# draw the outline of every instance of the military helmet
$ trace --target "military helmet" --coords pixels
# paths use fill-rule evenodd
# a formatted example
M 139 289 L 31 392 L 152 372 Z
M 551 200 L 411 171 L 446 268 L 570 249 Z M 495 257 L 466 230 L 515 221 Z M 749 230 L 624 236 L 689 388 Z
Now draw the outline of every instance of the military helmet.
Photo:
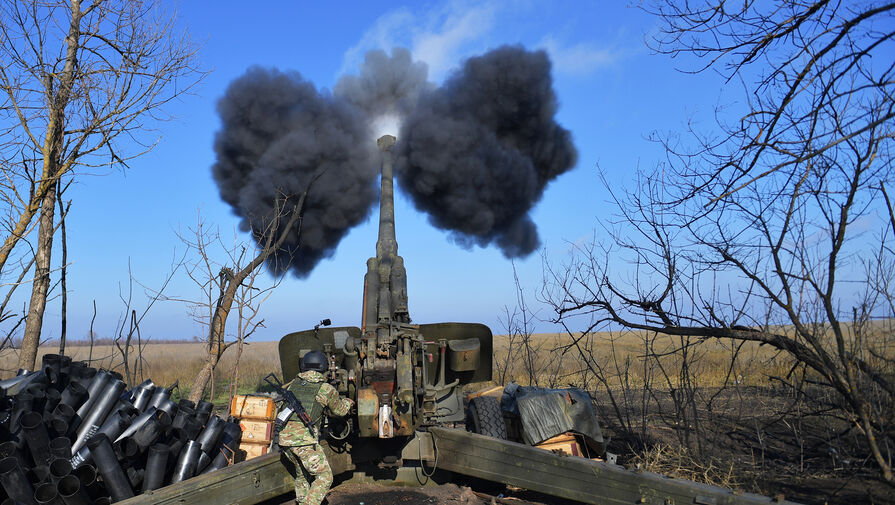
M 317 350 L 306 352 L 306 354 L 301 358 L 300 365 L 301 372 L 311 371 L 312 370 L 320 372 L 325 372 L 328 367 L 328 360 L 326 356 L 323 352 Z

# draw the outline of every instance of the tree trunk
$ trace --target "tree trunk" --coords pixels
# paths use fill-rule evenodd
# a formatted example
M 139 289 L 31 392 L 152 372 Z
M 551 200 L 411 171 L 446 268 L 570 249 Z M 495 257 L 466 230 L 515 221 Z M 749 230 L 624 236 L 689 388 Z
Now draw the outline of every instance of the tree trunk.
M 54 220 L 56 200 L 56 186 L 52 185 L 48 190 L 42 203 L 39 226 L 37 248 L 35 260 L 35 271 L 30 302 L 19 359 L 18 367 L 34 371 L 36 362 L 37 352 L 41 334 L 42 324 L 50 282 L 51 253 L 52 249 L 54 232 Z
M 209 335 L 209 347 L 204 366 L 197 375 L 190 391 L 189 400 L 195 402 L 201 400 L 222 354 L 226 347 L 224 342 L 226 322 L 238 288 L 252 270 L 244 269 L 235 277 L 228 277 L 224 280 L 225 288 L 213 314 Z M 266 255 L 262 252 L 265 258 L 270 253 Z
M 65 117 L 65 110 L 71 98 L 79 44 L 81 15 L 80 0 L 71 0 L 71 19 L 68 33 L 65 39 L 66 49 L 65 63 L 58 80 L 58 92 L 54 92 L 52 76 L 46 76 L 45 81 L 48 95 L 53 97 L 50 109 L 43 149 L 42 184 L 46 184 L 47 188 L 41 202 L 37 249 L 35 256 L 35 273 L 30 303 L 18 366 L 30 370 L 34 369 L 41 333 L 43 318 L 50 281 L 49 277 L 54 229 L 54 219 L 58 178 L 61 174 L 63 166 L 61 162 L 63 148 Z
M 235 274 L 227 269 L 222 269 L 220 276 L 223 290 L 213 313 L 209 330 L 209 346 L 204 366 L 197 375 L 190 391 L 189 400 L 195 402 L 201 400 L 222 354 L 228 346 L 224 343 L 226 322 L 237 294 L 237 290 L 251 273 L 265 262 L 267 258 L 281 247 L 292 228 L 296 226 L 300 234 L 301 228 L 301 215 L 307 194 L 312 184 L 321 173 L 317 173 L 292 209 L 288 221 L 280 231 L 277 222 L 284 214 L 277 215 L 267 229 L 261 250 L 251 262 Z

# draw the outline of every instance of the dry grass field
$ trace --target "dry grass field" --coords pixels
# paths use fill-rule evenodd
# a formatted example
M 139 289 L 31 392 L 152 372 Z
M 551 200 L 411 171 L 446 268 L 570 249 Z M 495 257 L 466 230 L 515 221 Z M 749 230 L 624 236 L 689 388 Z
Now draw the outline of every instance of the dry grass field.
M 149 343 L 144 347 L 142 373 L 135 358 L 130 359 L 133 368 L 138 371 L 137 378 L 151 378 L 155 383 L 169 386 L 179 381 L 184 396 L 203 363 L 204 355 L 204 345 L 200 343 Z M 238 375 L 239 392 L 255 391 L 263 377 L 272 371 L 281 374 L 277 349 L 277 342 L 252 342 L 247 344 L 240 362 Z M 215 403 L 227 402 L 235 357 L 235 349 L 231 348 L 224 355 L 216 372 L 214 398 Z M 92 348 L 92 366 L 122 371 L 122 362 L 121 355 L 115 347 L 110 345 L 102 345 Z M 17 350 L 5 349 L 0 352 L 0 370 L 4 378 L 14 374 L 17 360 Z M 91 352 L 89 346 L 69 346 L 65 352 L 75 360 L 87 360 L 91 358 Z M 43 354 L 59 352 L 57 348 L 42 347 L 39 351 L 38 361 Z
M 573 341 L 568 335 L 556 333 L 539 333 L 530 335 L 531 361 L 526 360 L 525 349 L 519 341 L 505 335 L 494 335 L 494 383 L 516 382 L 526 385 L 533 383 L 545 386 L 583 383 L 582 360 L 576 349 L 566 347 Z M 602 365 L 628 373 L 612 375 L 619 388 L 625 379 L 629 388 L 643 385 L 645 368 L 633 365 L 649 352 L 662 353 L 680 348 L 680 342 L 670 337 L 653 337 L 649 339 L 638 333 L 629 332 L 624 334 L 598 333 L 580 342 Z M 177 382 L 186 389 L 203 364 L 204 346 L 200 343 L 150 343 L 145 345 L 141 370 L 132 350 L 132 369 L 138 370 L 138 378 L 150 378 L 158 384 L 170 385 Z M 276 341 L 247 342 L 238 371 L 240 391 L 253 390 L 269 372 L 281 373 Z M 740 384 L 762 385 L 769 374 L 778 373 L 791 365 L 769 348 L 756 345 L 747 345 L 739 350 L 735 373 Z M 726 380 L 732 354 L 730 345 L 718 340 L 710 340 L 700 344 L 693 361 L 698 362 L 696 373 L 703 386 L 718 386 Z M 92 350 L 86 345 L 69 346 L 66 353 L 76 360 L 92 360 L 92 366 L 122 371 L 122 359 L 119 350 L 111 345 L 97 345 Z M 231 348 L 224 355 L 216 373 L 216 389 L 229 384 L 234 371 L 235 349 Z M 0 353 L 0 376 L 7 377 L 15 373 L 17 349 L 2 349 Z M 675 369 L 681 364 L 674 356 L 669 356 L 670 376 L 679 376 Z M 43 347 L 39 350 L 38 359 L 44 354 L 58 352 L 55 347 Z
M 530 358 L 519 341 L 506 335 L 494 335 L 494 384 L 503 384 L 514 381 L 524 385 L 594 387 L 593 378 L 584 368 L 582 359 L 576 349 L 566 347 L 572 340 L 568 335 L 547 333 L 532 334 L 529 341 Z M 204 347 L 202 343 L 150 343 L 144 346 L 142 363 L 132 354 L 129 360 L 138 380 L 150 378 L 156 383 L 168 386 L 179 382 L 182 394 L 186 394 L 203 363 Z M 635 365 L 647 351 L 646 342 L 642 335 L 630 332 L 622 335 L 601 333 L 579 343 L 586 345 L 596 361 L 618 373 L 607 374 L 612 387 L 639 387 L 643 385 L 646 368 Z M 253 392 L 261 386 L 263 377 L 272 372 L 281 373 L 276 342 L 256 341 L 247 343 L 237 371 L 239 393 Z M 760 385 L 768 375 L 788 366 L 772 352 L 764 348 L 751 346 L 740 350 L 736 375 L 742 384 Z M 696 375 L 703 386 L 718 386 L 730 378 L 726 374 L 732 351 L 721 342 L 711 341 L 700 345 L 697 366 Z M 86 345 L 70 345 L 66 351 L 73 359 L 91 361 L 91 365 L 123 372 L 121 352 L 113 345 L 97 345 L 92 350 Z M 231 348 L 224 354 L 215 376 L 212 402 L 223 404 L 229 399 L 231 381 L 234 375 L 235 348 Z M 0 376 L 7 377 L 15 373 L 17 349 L 2 349 L 0 353 Z M 679 347 L 679 343 L 669 337 L 650 340 L 652 352 L 665 352 Z M 680 375 L 673 371 L 681 365 L 673 356 L 667 359 L 671 379 Z M 55 347 L 47 346 L 39 350 L 38 360 L 43 354 L 59 352 Z M 657 387 L 674 387 L 674 384 L 658 384 Z
M 205 347 L 200 343 L 149 343 L 143 350 L 142 378 L 151 378 L 155 383 L 168 385 L 177 382 L 187 387 L 202 365 Z M 582 341 L 582 345 L 588 345 L 595 358 L 613 366 L 616 361 L 621 369 L 628 361 L 629 385 L 638 386 L 643 384 L 643 368 L 629 366 L 648 352 L 663 353 L 680 347 L 680 343 L 671 337 L 651 338 L 649 351 L 643 335 L 629 332 L 624 334 L 602 333 L 594 334 L 591 341 Z M 558 381 L 575 383 L 574 377 L 581 374 L 581 360 L 575 348 L 563 350 L 572 340 L 568 335 L 556 333 L 531 334 L 530 344 L 533 351 L 532 364 L 536 372 L 535 381 L 543 385 Z M 247 342 L 239 367 L 240 389 L 255 386 L 262 377 L 271 372 L 281 372 L 276 341 Z M 523 346 L 506 335 L 494 335 L 494 367 L 495 383 L 514 381 L 524 384 L 530 384 Z M 756 385 L 763 383 L 767 375 L 787 367 L 788 363 L 769 348 L 756 345 L 748 345 L 739 350 L 739 382 Z M 698 355 L 701 369 L 696 371 L 706 386 L 716 386 L 725 380 L 732 353 L 730 345 L 718 340 L 711 340 L 699 344 Z M 113 345 L 96 345 L 92 351 L 86 345 L 69 346 L 66 353 L 76 360 L 92 360 L 92 366 L 121 371 L 121 353 Z M 231 348 L 224 355 L 217 372 L 216 384 L 228 383 L 233 372 L 235 349 Z M 0 376 L 7 377 L 14 374 L 18 354 L 16 349 L 2 349 L 0 353 Z M 39 350 L 38 359 L 44 354 L 58 352 L 55 347 L 43 347 Z M 132 367 L 137 367 L 137 360 L 132 356 Z
M 644 356 L 660 356 L 668 376 L 673 382 L 666 387 L 677 387 L 675 380 L 681 378 L 682 356 L 677 352 L 685 345 L 681 338 L 627 331 L 622 333 L 602 332 L 582 337 L 582 334 L 540 333 L 530 335 L 531 361 L 527 360 L 525 347 L 518 337 L 514 339 L 506 335 L 494 336 L 494 373 L 496 382 L 516 381 L 522 384 L 536 383 L 542 386 L 564 385 L 573 384 L 582 386 L 589 383 L 581 354 L 587 355 L 590 361 L 604 368 L 609 388 L 642 387 L 645 381 L 652 381 L 655 370 L 643 366 Z M 736 349 L 727 341 L 712 339 L 701 341 L 693 339 L 687 355 L 687 365 L 702 387 L 717 387 L 730 382 L 744 385 L 759 386 L 767 384 L 767 376 L 785 374 L 792 364 L 790 359 L 769 347 L 750 342 Z M 578 348 L 571 344 L 578 339 Z

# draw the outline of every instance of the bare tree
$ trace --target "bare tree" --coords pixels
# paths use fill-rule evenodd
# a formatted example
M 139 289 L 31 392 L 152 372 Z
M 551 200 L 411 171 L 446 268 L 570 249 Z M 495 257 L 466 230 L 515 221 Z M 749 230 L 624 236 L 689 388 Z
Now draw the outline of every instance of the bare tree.
M 272 285 L 262 288 L 255 285 L 256 279 L 261 272 L 259 267 L 282 251 L 284 242 L 292 229 L 301 230 L 301 215 L 307 190 L 293 204 L 285 197 L 277 201 L 271 218 L 256 221 L 260 229 L 252 231 L 256 242 L 251 246 L 235 238 L 233 246 L 225 246 L 217 233 L 206 230 L 201 220 L 196 228 L 187 236 L 180 237 L 196 255 L 196 261 L 186 267 L 188 275 L 203 291 L 203 299 L 183 300 L 193 307 L 193 317 L 207 329 L 205 363 L 195 378 L 189 394 L 189 399 L 194 402 L 202 399 L 209 384 L 213 382 L 214 374 L 223 353 L 235 344 L 239 351 L 247 338 L 264 323 L 257 318 L 259 306 L 279 283 L 276 279 Z M 238 317 L 236 336 L 228 335 L 226 328 L 227 321 L 235 304 Z M 223 261 L 214 257 L 215 248 L 222 250 Z M 286 268 L 273 268 L 281 273 Z
M 58 182 L 81 169 L 127 165 L 128 160 L 147 151 L 154 143 L 141 139 L 162 106 L 189 90 L 202 75 L 195 68 L 195 48 L 186 36 L 176 33 L 173 16 L 163 11 L 158 0 L 35 1 L 4 2 L 0 10 L 0 98 L 0 162 L 4 236 L 0 248 L 0 273 L 5 273 L 5 268 L 18 242 L 37 225 L 34 280 L 19 365 L 30 369 L 34 366 L 48 290 Z
M 779 379 L 826 391 L 838 416 L 863 437 L 862 455 L 873 460 L 885 481 L 893 481 L 895 373 L 892 333 L 886 329 L 895 316 L 890 281 L 895 220 L 881 188 L 892 180 L 892 141 L 895 134 L 895 65 L 891 57 L 895 3 L 802 1 L 684 3 L 660 0 L 651 8 L 664 26 L 653 47 L 674 56 L 695 56 L 696 72 L 713 68 L 742 83 L 747 92 L 744 114 L 728 123 L 720 113 L 717 131 L 706 134 L 692 129 L 688 138 L 656 138 L 666 146 L 667 160 L 655 170 L 639 174 L 637 194 L 613 196 L 620 211 L 619 220 L 604 222 L 611 240 L 582 249 L 566 265 L 550 267 L 546 298 L 554 305 L 556 321 L 574 321 L 592 329 L 621 327 L 680 337 L 683 350 L 702 339 L 715 338 L 769 345 L 792 359 L 791 373 Z M 617 268 L 625 260 L 635 265 L 633 274 Z
M 160 301 L 165 301 L 169 299 L 165 293 L 177 273 L 184 264 L 186 256 L 185 252 L 181 255 L 174 254 L 167 275 L 157 287 L 149 287 L 139 282 L 134 276 L 130 261 L 128 261 L 128 279 L 126 288 L 119 286 L 119 298 L 124 306 L 116 328 L 113 343 L 118 355 L 113 352 L 109 357 L 109 369 L 114 370 L 121 367 L 124 378 L 129 387 L 145 380 L 144 371 L 145 362 L 143 354 L 147 341 L 143 339 L 140 326 L 151 310 Z M 145 299 L 145 305 L 139 312 L 135 307 L 134 291 L 135 285 L 142 288 Z M 93 321 L 91 321 L 90 336 L 90 361 L 92 357 L 94 336 L 93 331 Z M 94 304 L 94 320 L 96 310 Z

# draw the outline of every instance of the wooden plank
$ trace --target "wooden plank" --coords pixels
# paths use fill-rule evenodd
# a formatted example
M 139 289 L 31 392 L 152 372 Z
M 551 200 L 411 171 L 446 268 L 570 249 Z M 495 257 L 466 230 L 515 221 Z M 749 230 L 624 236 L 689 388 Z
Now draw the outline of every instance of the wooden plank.
M 794 504 L 758 495 L 737 492 L 727 489 L 664 476 L 648 472 L 634 472 L 609 463 L 558 455 L 529 446 L 495 439 L 459 430 L 443 428 L 430 428 L 434 443 L 439 468 L 462 474 L 515 486 L 560 497 L 598 505 L 616 505 L 638 503 L 655 505 L 684 504 L 721 505 Z
M 155 490 L 117 503 L 121 505 L 149 505 L 220 504 L 250 505 L 293 491 L 293 479 L 281 462 L 279 453 L 272 453 L 178 483 Z
M 748 505 L 769 504 L 794 505 L 794 503 L 746 493 L 739 494 L 731 490 L 645 472 L 630 471 L 616 465 L 580 458 L 558 455 L 530 446 L 495 439 L 454 429 L 430 428 L 428 434 L 421 434 L 420 443 L 434 443 L 432 463 L 440 469 L 537 491 L 559 497 L 597 505 L 617 505 L 637 503 L 651 505 Z M 250 505 L 293 491 L 293 480 L 281 462 L 278 452 L 266 455 L 120 502 L 124 505 L 190 505 L 208 503 Z

